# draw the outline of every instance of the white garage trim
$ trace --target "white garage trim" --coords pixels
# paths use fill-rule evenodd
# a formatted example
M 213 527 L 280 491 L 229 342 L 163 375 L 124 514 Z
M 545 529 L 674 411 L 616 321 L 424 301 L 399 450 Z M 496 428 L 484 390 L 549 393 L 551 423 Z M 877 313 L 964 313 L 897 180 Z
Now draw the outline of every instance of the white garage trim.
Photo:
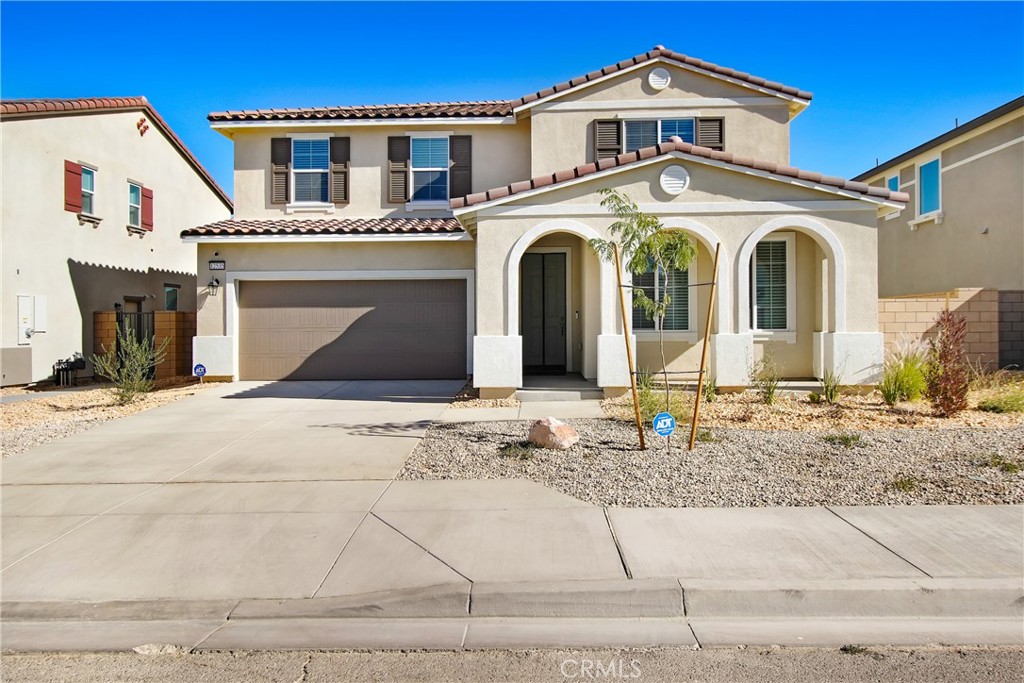
M 239 363 L 240 359 L 239 342 L 239 290 L 235 282 L 248 281 L 306 281 L 393 280 L 405 279 L 420 280 L 439 279 L 444 280 L 461 279 L 466 281 L 467 328 L 466 332 L 467 374 L 471 374 L 473 366 L 472 340 L 475 335 L 475 295 L 473 270 L 365 270 L 361 271 L 240 271 L 227 273 L 224 285 L 226 304 L 226 328 L 233 341 L 233 376 L 235 380 L 239 379 Z

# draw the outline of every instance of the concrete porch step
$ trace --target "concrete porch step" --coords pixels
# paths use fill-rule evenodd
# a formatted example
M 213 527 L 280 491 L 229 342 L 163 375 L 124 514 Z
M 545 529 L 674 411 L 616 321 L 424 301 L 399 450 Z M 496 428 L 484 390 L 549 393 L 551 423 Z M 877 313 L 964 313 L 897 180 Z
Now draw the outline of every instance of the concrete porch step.
M 516 396 L 521 402 L 547 402 L 593 400 L 599 400 L 604 398 L 603 390 L 596 388 L 572 389 L 548 388 L 524 388 L 517 391 Z

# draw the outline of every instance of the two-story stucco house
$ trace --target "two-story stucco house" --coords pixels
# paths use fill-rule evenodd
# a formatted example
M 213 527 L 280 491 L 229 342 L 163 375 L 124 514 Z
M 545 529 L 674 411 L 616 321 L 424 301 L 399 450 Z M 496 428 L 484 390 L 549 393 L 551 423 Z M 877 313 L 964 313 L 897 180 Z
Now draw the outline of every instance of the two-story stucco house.
M 695 370 L 706 320 L 712 315 L 710 372 L 721 386 L 747 386 L 754 359 L 769 352 L 788 378 L 809 378 L 834 369 L 850 384 L 872 382 L 882 362 L 883 342 L 877 331 L 876 222 L 878 214 L 904 208 L 907 195 L 789 166 L 789 123 L 810 104 L 811 93 L 658 48 L 514 100 L 220 112 L 209 115 L 213 128 L 235 141 L 235 219 L 186 229 L 182 239 L 199 244 L 200 302 L 195 357 L 214 375 L 245 379 L 434 378 L 470 375 L 485 398 L 510 395 L 529 373 L 580 373 L 611 393 L 629 385 L 614 268 L 598 260 L 587 240 L 604 236 L 614 219 L 600 204 L 602 188 L 618 188 L 673 230 L 687 231 L 700 249 L 690 272 L 670 273 L 671 310 L 665 324 L 670 371 Z M 637 342 L 639 367 L 657 371 L 660 363 L 654 323 L 635 313 L 629 327 Z M 712 253 L 721 244 L 718 298 L 712 311 L 707 310 L 707 288 L 687 287 L 710 279 Z M 202 289 L 211 264 L 221 286 Z
M 120 98 L 7 100 L 0 103 L 2 146 L 2 328 L 0 335 L 4 386 L 48 379 L 55 362 L 81 352 L 88 360 L 93 349 L 93 313 L 119 306 L 128 311 L 195 310 L 196 246 L 182 243 L 178 234 L 185 227 L 231 216 L 232 202 L 144 97 Z
M 945 292 L 959 288 L 983 288 L 999 290 L 999 365 L 1024 367 L 1024 97 L 1019 97 L 885 162 L 857 177 L 868 184 L 907 192 L 912 198 L 905 211 L 885 213 L 878 221 L 879 272 L 879 294 L 886 297 Z

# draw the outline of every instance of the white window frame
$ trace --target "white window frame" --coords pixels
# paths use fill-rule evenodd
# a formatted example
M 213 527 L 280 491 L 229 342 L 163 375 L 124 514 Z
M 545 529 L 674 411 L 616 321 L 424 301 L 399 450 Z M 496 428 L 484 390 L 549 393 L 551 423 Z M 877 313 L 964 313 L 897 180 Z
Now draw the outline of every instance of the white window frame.
M 898 170 L 894 175 L 887 175 L 884 180 L 886 189 L 892 191 L 900 191 L 900 174 Z M 896 179 L 896 190 L 892 190 L 890 186 L 890 180 Z
M 289 164 L 289 196 L 291 200 L 286 206 L 286 210 L 305 209 L 333 209 L 334 205 L 330 200 L 330 139 L 334 133 L 290 133 L 286 136 L 290 138 L 292 163 Z M 303 169 L 297 171 L 294 167 L 294 160 L 295 156 L 294 145 L 294 140 L 326 140 L 328 145 L 328 163 L 326 169 Z M 295 173 L 323 173 L 327 172 L 328 194 L 328 202 L 312 201 L 295 201 Z
M 82 170 L 82 179 L 83 215 L 92 217 L 96 217 L 96 206 L 97 168 L 89 165 L 80 163 Z M 87 170 L 91 175 L 93 183 L 93 190 L 87 191 L 84 186 L 84 178 Z M 84 198 L 87 194 L 90 196 L 92 206 L 89 212 L 84 211 Z M 140 208 L 140 221 L 141 219 L 141 206 Z
M 128 204 L 129 208 L 128 219 L 128 226 L 132 228 L 142 230 L 142 205 L 143 199 L 142 195 L 143 185 L 139 183 L 129 180 L 129 191 Z M 131 200 L 131 187 L 138 187 L 139 200 L 139 204 L 133 204 Z M 138 223 L 132 223 L 131 210 L 133 207 L 138 209 Z
M 696 139 L 696 121 L 698 117 L 690 115 L 686 116 L 666 116 L 658 118 L 633 118 L 623 119 L 622 123 L 623 127 L 622 132 L 622 146 L 623 152 L 628 152 L 626 145 L 626 126 L 630 123 L 655 121 L 657 125 L 656 128 L 656 135 L 657 139 L 655 144 L 660 144 L 662 136 L 662 122 L 668 120 L 678 120 L 689 119 L 693 121 L 694 125 L 694 135 Z
M 408 133 L 410 149 L 408 185 L 410 198 L 406 205 L 407 210 L 428 209 L 449 209 L 450 205 L 451 192 L 450 188 L 451 174 L 451 161 L 450 138 L 453 132 L 447 131 L 426 131 Z M 446 139 L 448 146 L 448 157 L 446 167 L 430 167 L 414 168 L 411 154 L 413 139 Z M 428 171 L 444 171 L 446 175 L 446 200 L 417 200 L 413 198 L 415 191 L 414 175 L 417 171 L 421 172 Z
M 942 165 L 940 156 L 934 156 L 916 164 L 915 172 L 916 188 L 917 189 L 916 196 L 915 211 L 917 218 L 926 220 L 939 217 L 942 213 Z M 937 194 L 938 198 L 938 207 L 931 211 L 922 213 L 921 206 L 923 191 L 923 186 L 921 178 L 921 171 L 922 167 L 936 161 L 938 170 L 937 176 L 938 182 Z
M 693 295 L 693 286 L 697 273 L 697 259 L 695 256 L 687 271 L 688 298 L 687 302 L 688 326 L 687 330 L 665 330 L 662 334 L 659 330 L 659 320 L 654 320 L 655 329 L 630 329 L 639 341 L 656 341 L 662 338 L 663 333 L 665 341 L 673 341 L 696 342 L 698 338 L 697 329 L 697 297 Z M 657 295 L 657 287 L 660 282 L 656 278 L 656 297 Z
M 784 242 L 786 246 L 786 316 L 787 326 L 785 330 L 762 330 L 757 327 L 757 297 L 756 293 L 757 283 L 756 271 L 757 267 L 757 252 L 756 245 L 751 255 L 750 298 L 751 305 L 749 313 L 750 317 L 750 327 L 756 341 L 780 341 L 788 343 L 796 343 L 796 264 L 795 241 L 796 236 L 794 232 L 774 232 L 759 240 L 758 244 L 766 242 Z

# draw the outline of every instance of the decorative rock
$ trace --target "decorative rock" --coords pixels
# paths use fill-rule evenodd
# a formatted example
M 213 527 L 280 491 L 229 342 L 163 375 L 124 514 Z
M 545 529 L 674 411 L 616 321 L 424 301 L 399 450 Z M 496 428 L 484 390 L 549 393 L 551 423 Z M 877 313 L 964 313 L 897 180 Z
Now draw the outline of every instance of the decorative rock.
M 581 439 L 574 428 L 553 417 L 547 417 L 535 421 L 531 426 L 528 438 L 529 442 L 539 447 L 547 449 L 568 450 Z

